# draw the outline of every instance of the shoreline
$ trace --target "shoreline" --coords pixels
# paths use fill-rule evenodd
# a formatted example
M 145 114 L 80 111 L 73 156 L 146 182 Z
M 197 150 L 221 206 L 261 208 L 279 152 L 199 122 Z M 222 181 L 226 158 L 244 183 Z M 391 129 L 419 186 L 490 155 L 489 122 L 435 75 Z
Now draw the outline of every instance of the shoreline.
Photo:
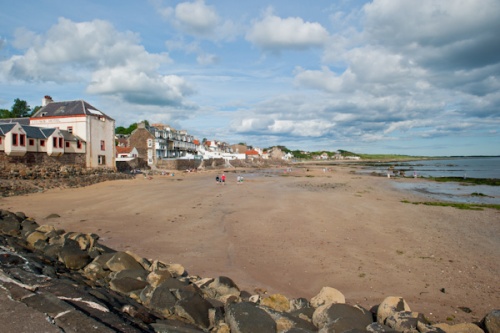
M 500 307 L 500 291 L 496 285 L 500 269 L 497 259 L 500 255 L 500 243 L 494 236 L 500 234 L 498 212 L 491 210 L 479 211 L 462 211 L 447 207 L 424 207 L 400 203 L 404 199 L 417 201 L 421 196 L 391 188 L 384 178 L 351 173 L 352 167 L 334 167 L 331 172 L 323 173 L 320 166 L 309 165 L 310 172 L 298 167 L 286 176 L 258 176 L 246 179 L 242 184 L 236 184 L 236 174 L 251 168 L 227 170 L 227 186 L 215 185 L 216 170 L 188 173 L 178 173 L 174 176 L 155 176 L 150 180 L 141 178 L 112 181 L 81 188 L 53 189 L 46 192 L 0 199 L 0 209 L 22 211 L 42 224 L 52 224 L 65 230 L 97 233 L 105 245 L 120 250 L 129 250 L 147 258 L 155 258 L 170 263 L 180 263 L 192 274 L 208 277 L 229 276 L 242 288 L 252 293 L 257 289 L 267 289 L 268 293 L 281 293 L 289 297 L 313 297 L 324 285 L 336 288 L 344 294 L 347 302 L 369 308 L 388 296 L 403 296 L 414 310 L 425 314 L 430 320 L 453 323 L 478 320 L 492 309 Z M 54 212 L 61 216 L 56 219 L 45 219 Z M 458 307 L 469 307 L 473 312 L 465 313 Z

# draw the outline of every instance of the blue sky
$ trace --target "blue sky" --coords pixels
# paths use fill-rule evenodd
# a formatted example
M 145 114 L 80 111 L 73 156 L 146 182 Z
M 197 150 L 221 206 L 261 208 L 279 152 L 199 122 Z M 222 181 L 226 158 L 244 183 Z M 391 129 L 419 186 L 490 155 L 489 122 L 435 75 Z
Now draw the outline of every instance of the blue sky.
M 16 97 L 27 101 L 31 107 L 40 106 L 43 95 L 50 95 L 56 101 L 83 99 L 115 119 L 117 126 L 125 126 L 146 119 L 153 123 L 163 123 L 185 130 L 199 138 L 215 139 L 232 143 L 242 142 L 264 148 L 279 144 L 292 149 L 333 151 L 343 149 L 361 153 L 387 153 L 417 155 L 500 155 L 500 0 L 396 1 L 392 0 L 356 1 L 305 1 L 283 0 L 255 1 L 205 0 L 182 1 L 150 0 L 71 1 L 61 0 L 1 0 L 0 5 L 0 108 L 10 109 Z

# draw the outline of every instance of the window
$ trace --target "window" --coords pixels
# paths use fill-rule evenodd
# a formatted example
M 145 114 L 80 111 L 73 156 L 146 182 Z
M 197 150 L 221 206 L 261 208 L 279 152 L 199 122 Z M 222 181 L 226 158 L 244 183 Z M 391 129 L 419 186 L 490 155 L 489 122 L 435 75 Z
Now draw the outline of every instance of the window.
M 148 139 L 147 143 L 148 147 L 152 147 L 153 143 L 152 139 Z
M 105 141 L 103 140 L 101 140 L 100 143 L 101 150 L 104 151 L 105 149 Z
M 98 155 L 98 164 L 101 165 L 105 165 L 105 156 L 103 155 Z
M 65 142 L 65 147 L 68 148 L 70 148 L 70 142 L 68 141 Z
M 34 139 L 29 139 L 29 146 L 34 146 L 35 142 Z
M 41 139 L 43 140 L 40 140 L 40 145 L 41 147 L 45 147 L 45 140 Z
M 56 148 L 57 148 L 58 141 L 56 137 L 53 137 L 53 147 Z
M 2 144 L 2 137 L 0 137 L 0 144 Z
M 80 149 L 82 148 L 82 144 L 80 140 L 77 140 L 77 148 Z
M 18 144 L 18 134 L 16 133 L 12 133 L 12 144 L 13 146 L 17 146 Z
M 58 146 L 59 148 L 63 148 L 63 138 L 58 138 L 59 142 Z
M 19 136 L 20 146 L 24 146 L 22 147 L 26 146 L 26 135 L 24 134 L 20 134 Z
M 72 134 L 73 132 L 73 127 L 72 126 L 68 126 L 67 131 Z

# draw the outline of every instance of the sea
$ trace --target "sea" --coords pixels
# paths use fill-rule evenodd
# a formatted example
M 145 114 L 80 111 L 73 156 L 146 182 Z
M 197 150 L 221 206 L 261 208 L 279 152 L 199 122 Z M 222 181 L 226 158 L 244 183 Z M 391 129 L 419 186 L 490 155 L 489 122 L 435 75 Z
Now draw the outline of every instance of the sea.
M 496 179 L 500 179 L 500 157 L 462 157 L 458 158 L 434 159 L 409 161 L 403 162 L 394 162 L 394 170 L 405 170 L 405 177 L 411 177 L 415 175 L 420 178 L 437 177 L 483 178 Z M 443 201 L 465 203 L 475 203 L 500 204 L 500 186 L 478 185 L 472 185 L 468 183 L 454 182 L 437 182 L 429 180 L 422 182 L 411 182 L 397 181 L 392 183 L 396 188 L 409 191 L 417 192 L 431 199 Z M 380 165 L 371 165 L 363 169 L 363 173 L 377 173 L 386 174 L 388 169 L 388 163 L 380 163 Z

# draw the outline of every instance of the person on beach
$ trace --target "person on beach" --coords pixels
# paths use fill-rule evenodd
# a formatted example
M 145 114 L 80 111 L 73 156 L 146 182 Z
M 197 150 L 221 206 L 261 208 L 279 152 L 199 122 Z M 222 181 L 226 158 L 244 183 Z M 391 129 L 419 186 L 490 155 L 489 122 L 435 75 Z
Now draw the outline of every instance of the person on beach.
M 215 179 L 216 179 L 216 184 L 218 185 L 220 182 L 220 178 L 218 174 Z
M 225 184 L 226 177 L 224 173 L 223 173 L 221 177 L 221 182 L 224 186 Z

